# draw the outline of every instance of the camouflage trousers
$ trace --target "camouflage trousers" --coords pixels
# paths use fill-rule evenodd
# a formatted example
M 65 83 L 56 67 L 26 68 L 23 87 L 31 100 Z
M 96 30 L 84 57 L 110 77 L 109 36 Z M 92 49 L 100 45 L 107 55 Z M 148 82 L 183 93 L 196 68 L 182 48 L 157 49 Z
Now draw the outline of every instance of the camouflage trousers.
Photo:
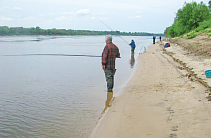
M 104 70 L 107 83 L 107 92 L 113 92 L 114 82 L 114 77 L 116 70 L 117 69 L 107 69 L 107 68 Z

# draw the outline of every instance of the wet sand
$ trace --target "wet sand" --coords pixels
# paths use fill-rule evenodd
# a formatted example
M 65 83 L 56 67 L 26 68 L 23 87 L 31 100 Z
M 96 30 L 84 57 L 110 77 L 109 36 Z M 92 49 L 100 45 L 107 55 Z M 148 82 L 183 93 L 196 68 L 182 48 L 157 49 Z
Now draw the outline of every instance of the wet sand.
M 148 46 L 146 52 L 138 56 L 138 65 L 133 76 L 126 86 L 125 86 L 123 94 L 115 98 L 111 104 L 110 102 L 111 107 L 108 107 L 103 116 L 97 124 L 90 137 L 93 138 L 126 138 L 130 137 L 135 138 L 143 138 L 147 137 L 156 138 L 174 138 L 178 137 L 185 138 L 191 138 L 195 137 L 206 138 L 211 138 L 211 102 L 206 98 L 208 94 L 208 88 L 193 78 L 190 78 L 189 72 L 185 70 L 183 66 L 173 59 L 172 55 L 182 54 L 172 48 L 164 51 L 163 44 L 156 43 L 156 44 Z M 203 71 L 198 73 L 203 74 Z

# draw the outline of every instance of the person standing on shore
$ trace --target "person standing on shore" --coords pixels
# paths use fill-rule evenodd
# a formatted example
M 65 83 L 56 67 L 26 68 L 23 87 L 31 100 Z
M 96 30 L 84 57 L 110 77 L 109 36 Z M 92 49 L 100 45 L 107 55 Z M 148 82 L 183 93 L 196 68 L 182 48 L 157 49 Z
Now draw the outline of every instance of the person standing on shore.
M 131 47 L 131 53 L 133 54 L 136 46 L 134 41 L 133 38 L 130 44 L 129 44 Z
M 156 36 L 154 34 L 153 39 L 153 44 L 155 44 L 155 42 Z
M 161 41 L 161 35 L 160 37 L 160 43 Z
M 105 38 L 106 46 L 105 46 L 103 51 L 102 54 L 102 69 L 104 70 L 107 83 L 107 92 L 113 92 L 114 80 L 114 76 L 116 71 L 115 66 L 115 62 L 116 58 L 120 58 L 120 55 L 118 47 L 112 43 L 112 36 L 110 35 L 106 35 Z

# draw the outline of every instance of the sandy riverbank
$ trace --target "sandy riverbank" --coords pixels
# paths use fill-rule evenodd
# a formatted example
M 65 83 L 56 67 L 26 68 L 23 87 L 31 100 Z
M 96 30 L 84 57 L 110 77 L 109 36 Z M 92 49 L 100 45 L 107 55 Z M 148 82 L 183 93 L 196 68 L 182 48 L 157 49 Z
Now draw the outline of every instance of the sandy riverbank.
M 176 55 L 173 46 L 168 51 L 164 51 L 163 44 L 156 43 L 155 45 L 150 45 L 145 53 L 141 54 L 138 58 L 138 65 L 135 73 L 127 85 L 123 94 L 115 98 L 112 104 L 101 119 L 91 134 L 91 138 L 129 138 L 127 137 L 136 138 L 143 138 L 147 137 L 156 138 L 174 138 L 179 137 L 190 138 L 197 137 L 206 138 L 211 137 L 211 102 L 206 98 L 208 94 L 208 88 L 191 77 L 188 71 L 183 68 L 185 67 L 174 60 L 171 55 Z M 201 71 L 200 74 L 204 74 Z

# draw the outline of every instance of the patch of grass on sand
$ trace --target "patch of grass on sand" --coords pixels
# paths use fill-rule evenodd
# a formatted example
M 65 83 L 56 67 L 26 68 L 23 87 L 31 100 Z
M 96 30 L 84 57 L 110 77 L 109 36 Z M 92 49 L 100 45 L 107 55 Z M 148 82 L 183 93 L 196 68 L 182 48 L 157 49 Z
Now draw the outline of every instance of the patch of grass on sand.
M 194 38 L 198 35 L 194 33 L 196 32 L 191 32 L 193 33 L 187 34 L 187 38 L 190 39 Z

